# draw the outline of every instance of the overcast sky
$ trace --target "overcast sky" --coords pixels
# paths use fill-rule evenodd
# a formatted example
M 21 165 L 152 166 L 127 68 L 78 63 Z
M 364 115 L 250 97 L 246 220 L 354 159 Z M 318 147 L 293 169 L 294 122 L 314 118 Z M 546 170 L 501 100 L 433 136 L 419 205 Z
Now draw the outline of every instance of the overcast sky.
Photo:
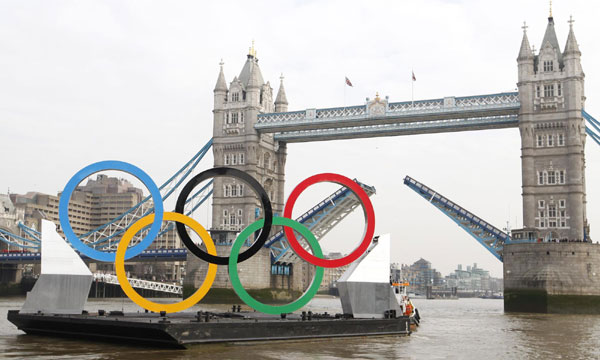
M 212 94 L 222 57 L 227 83 L 240 72 L 253 38 L 263 74 L 277 92 L 280 73 L 284 73 L 289 110 L 362 104 L 377 92 L 393 101 L 411 100 L 411 68 L 416 76 L 415 99 L 483 94 L 515 90 L 517 78 L 517 56 L 522 36 L 522 21 L 527 20 L 530 43 L 539 49 L 547 21 L 547 1 L 272 1 L 207 2 L 199 1 L 0 1 L 0 193 L 36 191 L 54 194 L 62 189 L 72 175 L 87 164 L 108 159 L 128 161 L 142 168 L 161 185 L 210 139 L 212 132 Z M 502 229 L 509 220 L 512 227 L 522 226 L 520 161 L 520 137 L 517 129 L 295 144 L 288 145 L 286 196 L 299 181 L 318 172 L 337 172 L 377 187 L 377 194 L 372 198 L 377 215 L 377 233 L 391 232 L 393 241 L 393 260 L 410 264 L 423 256 L 446 275 L 459 264 L 477 263 L 500 277 L 502 264 L 449 219 L 401 183 L 405 175 L 412 176 Z M 600 61 L 598 6 L 594 1 L 554 1 L 554 16 L 561 49 L 566 41 L 569 15 L 573 15 L 586 78 L 587 111 L 600 118 L 600 70 L 593 65 Z M 600 180 L 600 148 L 588 138 L 587 151 L 588 216 L 594 240 L 599 240 L 600 192 L 594 185 Z M 362 232 L 361 214 L 355 214 L 323 242 L 327 251 L 348 251 L 355 247 Z M 317 192 L 307 193 L 306 206 L 320 200 Z M 344 76 L 354 82 L 344 95 Z M 204 168 L 212 167 L 212 157 L 204 160 Z

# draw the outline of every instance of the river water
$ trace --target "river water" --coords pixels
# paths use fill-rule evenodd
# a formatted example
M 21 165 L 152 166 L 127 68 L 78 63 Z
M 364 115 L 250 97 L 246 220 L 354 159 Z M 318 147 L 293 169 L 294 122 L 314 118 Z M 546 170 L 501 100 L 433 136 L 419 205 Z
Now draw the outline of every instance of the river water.
M 160 359 L 348 359 L 584 359 L 600 359 L 600 316 L 528 314 L 504 314 L 502 300 L 480 299 L 438 300 L 413 300 L 422 317 L 422 323 L 416 332 L 406 337 L 388 337 L 332 339 L 312 341 L 201 345 L 185 350 L 166 350 L 32 336 L 25 335 L 6 320 L 7 309 L 19 309 L 25 298 L 0 298 L 0 358 L 13 359 L 139 359 L 149 360 Z M 99 309 L 112 310 L 139 311 L 138 307 L 127 299 L 89 299 L 87 307 L 91 312 Z M 335 313 L 341 310 L 338 298 L 330 297 L 317 297 L 307 306 L 306 310 Z M 190 310 L 224 310 L 230 306 L 207 305 L 197 305 Z

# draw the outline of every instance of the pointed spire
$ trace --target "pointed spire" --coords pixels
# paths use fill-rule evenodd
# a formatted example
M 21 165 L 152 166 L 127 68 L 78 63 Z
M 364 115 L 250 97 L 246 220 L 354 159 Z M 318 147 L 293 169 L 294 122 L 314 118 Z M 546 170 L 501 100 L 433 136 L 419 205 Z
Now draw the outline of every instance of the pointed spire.
M 281 74 L 280 79 L 280 87 L 276 97 L 275 104 L 275 105 L 282 104 L 288 105 L 288 103 L 285 91 L 283 82 L 284 78 L 283 74 Z
M 250 76 L 247 85 L 248 88 L 259 87 L 263 85 L 264 83 L 260 69 L 259 69 L 257 64 L 255 63 L 251 70 Z
M 222 59 L 221 60 L 219 64 L 220 66 L 220 71 L 218 77 L 214 90 L 214 92 L 219 91 L 227 91 L 227 86 L 224 75 L 223 68 L 224 63 Z
M 569 22 L 570 28 L 567 40 L 565 47 L 565 55 L 568 54 L 579 54 L 580 56 L 580 52 L 577 41 L 574 34 L 573 27 L 574 20 L 573 20 L 572 16 L 570 16 L 570 20 L 567 22 Z
M 254 41 L 252 41 L 252 46 L 249 50 L 246 61 L 239 76 L 239 79 L 243 85 L 243 86 L 247 88 L 252 87 L 259 87 L 264 84 L 264 80 L 262 74 L 258 65 L 258 60 L 256 57 L 256 51 L 254 47 Z
M 563 64 L 562 55 L 559 44 L 557 38 L 554 25 L 554 21 L 552 17 L 548 17 L 548 23 L 540 49 L 541 52 L 548 44 L 554 48 L 557 53 L 558 60 L 561 68 Z
M 527 27 L 526 22 L 524 22 L 522 27 L 523 31 L 523 37 L 520 49 L 519 55 L 517 60 L 522 60 L 533 59 L 533 55 L 526 31 Z

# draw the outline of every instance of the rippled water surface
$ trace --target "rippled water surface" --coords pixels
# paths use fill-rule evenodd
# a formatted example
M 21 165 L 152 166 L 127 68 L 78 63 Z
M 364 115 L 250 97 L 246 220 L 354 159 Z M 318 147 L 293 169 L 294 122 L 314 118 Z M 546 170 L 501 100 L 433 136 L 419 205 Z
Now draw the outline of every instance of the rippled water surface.
M 18 309 L 23 302 L 24 298 L 0 298 L 0 358 L 17 359 L 118 359 L 125 358 L 150 360 L 157 359 L 375 359 L 516 359 L 524 358 L 537 359 L 591 359 L 600 358 L 600 316 L 523 314 L 504 314 L 502 300 L 465 299 L 455 300 L 414 300 L 415 305 L 419 308 L 423 321 L 417 331 L 408 337 L 390 337 L 331 339 L 315 341 L 280 342 L 215 345 L 201 345 L 185 350 L 156 350 L 131 346 L 58 339 L 24 335 L 5 319 L 8 309 Z M 91 299 L 86 307 L 91 311 L 99 309 L 112 310 L 139 311 L 138 307 L 127 300 L 116 299 L 106 300 Z M 315 298 L 308 306 L 308 310 L 333 313 L 341 311 L 338 298 Z M 226 306 L 197 306 L 191 310 L 224 310 Z

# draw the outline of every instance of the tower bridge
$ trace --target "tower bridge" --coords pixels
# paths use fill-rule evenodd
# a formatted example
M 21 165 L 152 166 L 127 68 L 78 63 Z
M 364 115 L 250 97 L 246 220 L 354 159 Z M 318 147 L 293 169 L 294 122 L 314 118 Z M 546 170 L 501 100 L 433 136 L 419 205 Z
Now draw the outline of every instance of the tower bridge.
M 275 97 L 270 83 L 263 78 L 255 51 L 251 48 L 241 72 L 227 84 L 222 61 L 214 90 L 213 137 L 200 153 L 161 188 L 166 199 L 189 174 L 212 145 L 215 166 L 228 166 L 243 170 L 258 180 L 268 193 L 275 213 L 283 213 L 287 143 L 509 128 L 518 127 L 520 132 L 523 200 L 523 228 L 505 233 L 408 176 L 406 183 L 454 220 L 504 263 L 506 310 L 557 311 L 556 301 L 575 297 L 588 304 L 583 312 L 600 312 L 600 283 L 595 274 L 600 274 L 600 249 L 591 243 L 586 211 L 585 170 L 585 148 L 586 134 L 600 144 L 600 124 L 585 112 L 584 75 L 580 60 L 581 55 L 571 20 L 566 44 L 562 52 L 556 37 L 554 19 L 551 15 L 538 53 L 531 49 L 525 25 L 517 59 L 518 92 L 513 92 L 398 102 L 377 96 L 362 105 L 321 109 L 311 108 L 299 111 L 288 111 L 288 101 L 282 78 Z M 261 216 L 260 203 L 254 194 L 245 190 L 243 184 L 234 179 L 217 177 L 198 201 L 202 202 L 212 194 L 212 216 L 211 233 L 217 244 L 219 254 L 226 253 L 240 231 Z M 143 214 L 152 210 L 152 204 L 146 199 L 145 205 L 86 235 L 89 244 L 114 249 L 117 235 Z M 276 234 L 261 253 L 240 265 L 241 271 L 261 269 L 273 262 L 292 266 L 296 261 L 286 247 L 285 239 Z M 312 214 L 321 224 L 323 234 L 340 220 L 339 214 L 346 214 L 357 205 L 349 200 L 338 209 L 324 208 L 318 210 L 331 217 Z M 243 282 L 250 288 L 270 287 L 275 283 L 286 284 L 278 273 L 269 276 L 250 278 Z M 206 266 L 188 259 L 188 285 L 195 287 L 202 281 Z M 302 287 L 299 271 L 288 274 L 287 287 Z M 215 286 L 228 286 L 227 277 L 218 274 Z M 194 203 L 185 208 L 193 211 Z

